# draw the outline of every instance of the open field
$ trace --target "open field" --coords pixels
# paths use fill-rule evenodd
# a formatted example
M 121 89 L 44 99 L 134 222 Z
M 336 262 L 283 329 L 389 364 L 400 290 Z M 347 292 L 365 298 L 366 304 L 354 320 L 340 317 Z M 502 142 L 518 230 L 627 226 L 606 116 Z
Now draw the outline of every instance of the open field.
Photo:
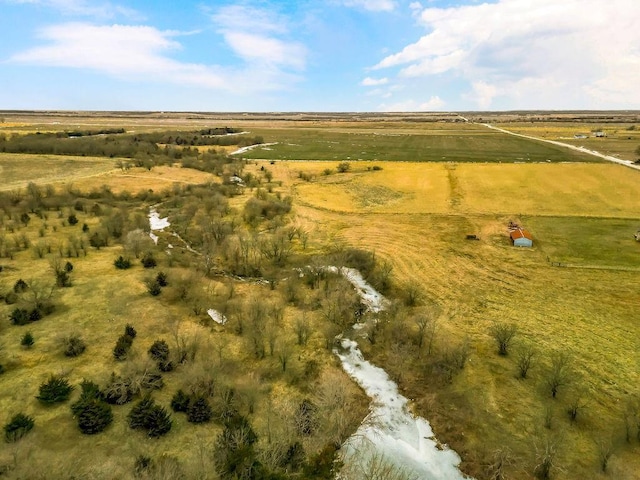
M 612 164 L 521 164 L 441 163 L 394 163 L 352 162 L 350 170 L 345 173 L 336 173 L 337 162 L 296 162 L 286 161 L 264 166 L 294 181 L 301 173 L 315 176 L 311 182 L 298 181 L 295 188 L 304 203 L 315 207 L 343 212 L 396 213 L 457 213 L 505 215 L 589 216 L 635 218 L 637 211 L 637 179 L 625 169 Z M 332 173 L 326 176 L 323 172 L 329 168 Z M 376 165 L 382 170 L 372 170 Z
M 98 157 L 66 157 L 51 155 L 8 154 L 4 153 L 0 157 L 0 175 L 2 179 L 0 190 L 10 190 L 22 187 L 33 181 L 41 183 L 67 182 L 86 177 L 104 174 L 115 169 L 115 164 L 113 159 Z
M 598 162 L 598 159 L 576 152 L 570 152 L 553 145 L 525 140 L 490 130 L 481 125 L 461 123 L 440 123 L 420 125 L 409 124 L 389 125 L 383 124 L 331 127 L 324 126 L 289 129 L 262 129 L 258 127 L 252 129 L 252 134 L 263 136 L 267 142 L 278 141 L 276 145 L 253 149 L 242 156 L 249 158 L 291 160 L 338 160 L 453 162 L 562 162 L 567 161 Z
M 640 143 L 640 123 L 582 123 L 578 122 L 570 123 L 523 123 L 516 122 L 504 124 L 497 123 L 496 126 L 513 132 L 566 143 L 587 148 L 608 155 L 616 156 L 622 159 L 634 161 L 638 159 L 635 151 Z M 594 137 L 594 131 L 602 131 L 607 136 L 598 138 Z M 585 135 L 588 137 L 576 139 L 573 135 Z
M 560 443 L 558 464 L 567 468 L 557 478 L 598 478 L 598 439 L 623 439 L 625 411 L 638 395 L 638 335 L 640 296 L 636 291 L 640 246 L 632 236 L 640 226 L 637 172 L 610 164 L 433 164 L 352 162 L 349 173 L 335 174 L 336 162 L 258 162 L 293 184 L 299 216 L 327 241 L 370 249 L 393 265 L 393 277 L 400 289 L 407 285 L 419 285 L 429 302 L 437 302 L 446 313 L 440 324 L 440 350 L 467 337 L 473 352 L 468 366 L 450 386 L 428 387 L 419 358 L 399 360 L 392 351 L 370 352 L 397 377 L 420 411 L 435 422 L 438 437 L 460 451 L 470 473 L 485 479 L 484 462 L 500 447 L 510 447 L 518 466 L 513 478 L 528 478 L 535 462 L 535 453 L 549 436 Z M 574 373 L 573 383 L 554 401 L 544 385 L 553 352 L 565 352 L 572 358 Z M 496 322 L 514 323 L 520 329 L 510 357 L 499 357 L 488 329 Z M 635 445 L 618 449 L 610 467 L 616 478 L 633 478 L 638 468 Z M 534 232 L 533 250 L 512 249 L 505 226 L 512 219 Z M 528 380 L 517 380 L 516 351 L 527 344 L 537 345 L 537 359 Z M 587 400 L 579 422 L 570 422 L 565 411 L 578 391 Z M 555 420 L 550 430 L 543 426 L 547 408 Z M 467 234 L 478 234 L 480 242 L 464 240 Z M 311 182 L 300 179 L 299 171 L 311 175 Z M 334 170 L 330 175 L 322 175 L 327 168 Z
M 368 118 L 291 115 L 275 118 L 233 116 L 142 115 L 72 118 L 73 125 L 128 126 L 150 129 L 220 125 L 240 126 L 278 145 L 249 152 L 244 156 L 259 159 L 245 167 L 260 190 L 293 196 L 291 224 L 309 234 L 308 252 L 333 252 L 350 246 L 375 252 L 377 260 L 393 266 L 391 296 L 403 300 L 411 289 L 420 293 L 416 306 L 397 309 L 376 340 L 361 340 L 362 350 L 392 375 L 419 413 L 431 421 L 437 438 L 461 453 L 463 470 L 480 480 L 490 478 L 490 466 L 497 451 L 510 451 L 505 478 L 530 480 L 547 441 L 558 447 L 553 479 L 635 479 L 640 468 L 638 420 L 640 416 L 640 295 L 637 288 L 640 245 L 632 236 L 640 227 L 639 172 L 545 144 L 488 131 L 484 126 L 455 122 L 455 115 L 418 121 L 385 117 Z M 293 363 L 293 374 L 279 374 L 276 358 L 255 361 L 246 342 L 216 325 L 209 325 L 170 295 L 151 298 L 142 282 L 146 273 L 138 263 L 130 272 L 115 271 L 112 260 L 123 251 L 120 246 L 109 246 L 74 260 L 74 286 L 61 291 L 55 314 L 25 328 L 1 324 L 2 360 L 10 367 L 1 380 L 11 386 L 0 394 L 0 411 L 12 412 L 22 405 L 42 423 L 27 439 L 0 454 L 2 462 L 32 458 L 38 471 L 46 471 L 48 457 L 37 453 L 45 447 L 73 459 L 86 471 L 94 461 L 126 476 L 136 455 L 178 457 L 193 471 L 212 459 L 203 455 L 221 427 L 193 426 L 179 416 L 170 435 L 152 442 L 125 426 L 128 407 L 115 407 L 115 423 L 103 436 L 85 437 L 77 431 L 67 405 L 47 409 L 36 402 L 37 386 L 53 370 L 64 370 L 76 384 L 81 378 L 101 379 L 121 366 L 109 356 L 115 340 L 125 324 L 134 320 L 139 331 L 130 366 L 146 359 L 146 350 L 156 336 L 172 341 L 177 327 L 188 338 L 200 338 L 200 367 L 219 373 L 218 381 L 229 386 L 233 380 L 257 390 L 253 370 L 271 383 L 271 393 L 262 392 L 251 421 L 264 439 L 271 419 L 288 413 L 302 396 L 295 384 L 310 357 L 325 368 L 326 383 L 343 377 L 325 351 L 320 330 L 324 314 L 315 310 L 309 317 L 316 329 L 309 346 Z M 72 170 L 66 180 L 82 191 L 93 191 L 105 182 L 115 192 L 136 187 L 158 191 L 175 182 L 189 184 L 209 182 L 216 176 L 179 167 L 154 166 L 152 170 L 99 171 L 79 179 Z M 26 279 L 50 276 L 48 259 L 36 259 L 30 249 L 1 264 L 9 266 L 0 277 L 9 287 L 19 276 Z M 510 121 L 503 128 L 562 141 L 574 127 L 560 122 L 517 125 Z M 73 360 L 61 356 L 58 336 L 75 328 L 88 341 L 88 353 Z M 554 354 L 568 355 L 570 378 L 553 400 L 547 384 Z M 287 282 L 276 289 L 239 281 L 234 294 L 241 299 L 262 298 L 274 301 L 284 294 Z M 432 352 L 415 347 L 416 318 L 436 310 Z M 500 356 L 490 330 L 495 323 L 514 324 L 519 328 L 507 356 Z M 215 305 L 225 305 L 231 296 L 229 279 L 215 277 L 199 285 Z M 533 232 L 534 248 L 517 250 L 510 245 L 506 225 L 513 220 Z M 469 348 L 469 360 L 448 382 L 441 372 L 445 358 L 465 343 Z M 199 373 L 187 368 L 166 375 L 168 388 L 153 395 L 165 406 L 183 379 Z M 63 244 L 79 233 L 52 216 L 44 238 Z M 192 204 L 175 201 L 171 211 L 177 224 L 206 204 L 196 196 Z M 518 379 L 517 357 L 528 346 L 536 348 L 528 379 Z M 190 270 L 176 253 L 175 261 L 163 256 L 161 268 L 171 269 L 176 279 Z M 258 189 L 250 188 L 228 201 L 232 212 L 239 212 Z M 44 221 L 35 219 L 9 238 L 25 231 L 37 244 Z M 46 168 L 19 175 L 17 167 L 15 183 L 22 185 L 35 177 L 47 183 Z M 288 304 L 283 321 L 291 336 L 300 311 Z M 31 351 L 18 346 L 24 328 L 32 329 L 37 342 Z M 627 140 L 612 136 L 593 142 L 612 140 L 612 150 L 623 154 Z M 613 447 L 607 473 L 602 473 L 601 457 L 608 441 Z M 187 230 L 192 234 L 210 218 L 201 211 Z M 78 213 L 92 232 L 101 220 L 88 214 Z M 580 410 L 574 423 L 566 413 L 578 397 Z M 363 413 L 362 397 L 353 392 L 354 410 Z M 338 162 L 350 161 L 349 172 L 337 173 Z M 39 120 L 65 123 L 64 115 Z M 291 425 L 276 434 L 290 439 Z M 252 232 L 282 228 L 273 223 Z M 626 135 L 622 122 L 611 129 Z M 231 363 L 247 367 L 239 372 L 230 368 Z M 0 314 L 6 315 L 12 308 L 0 305 Z M 269 182 L 263 168 L 274 175 Z M 465 239 L 472 233 L 479 241 Z

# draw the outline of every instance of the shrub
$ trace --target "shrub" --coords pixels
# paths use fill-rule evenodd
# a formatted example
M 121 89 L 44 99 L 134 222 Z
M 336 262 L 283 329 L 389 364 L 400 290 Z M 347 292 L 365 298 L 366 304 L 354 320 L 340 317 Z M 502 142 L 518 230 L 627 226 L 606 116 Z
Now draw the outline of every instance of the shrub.
M 150 348 L 148 352 L 152 359 L 159 361 L 166 361 L 168 358 L 170 353 L 168 344 L 163 340 L 156 340 Z
M 125 258 L 121 255 L 114 262 L 114 266 L 118 269 L 128 269 L 132 266 L 130 260 Z
M 73 264 L 69 261 L 65 262 L 64 271 L 68 273 L 72 272 L 74 268 Z
M 79 400 L 72 405 L 71 409 L 77 420 L 78 426 L 82 433 L 87 434 L 95 434 L 102 431 L 113 422 L 113 417 L 111 407 L 104 401 L 104 397 L 97 384 L 86 380 L 81 383 L 82 392 Z
M 121 405 L 129 402 L 133 399 L 134 393 L 132 388 L 130 382 L 117 375 L 113 372 L 109 382 L 103 391 L 104 398 L 107 403 Z
M 344 173 L 350 170 L 351 166 L 350 166 L 349 162 L 342 162 L 338 164 L 337 168 L 338 172 L 343 173 Z
M 19 298 L 17 294 L 13 291 L 8 291 L 4 296 L 4 300 L 7 305 L 11 305 L 16 303 L 17 302 Z
M 33 418 L 20 412 L 14 416 L 9 423 L 4 426 L 5 436 L 5 440 L 8 442 L 16 442 L 27 434 L 33 427 L 35 423 Z
M 167 277 L 166 273 L 160 271 L 156 277 L 156 282 L 162 287 L 166 287 L 168 284 Z
M 62 377 L 57 375 L 52 375 L 47 382 L 40 385 L 39 390 L 39 395 L 35 398 L 46 404 L 52 404 L 66 401 L 69 397 L 74 387 L 68 383 L 68 381 Z
M 113 355 L 116 360 L 121 361 L 125 360 L 132 345 L 133 338 L 127 335 L 123 335 L 118 338 L 115 346 L 113 351 Z
M 171 401 L 171 407 L 174 412 L 187 412 L 190 402 L 190 397 L 180 388 L 174 395 Z
M 169 414 L 163 407 L 156 405 L 152 398 L 147 397 L 139 402 L 131 411 L 127 417 L 129 425 L 132 429 L 139 429 L 146 430 L 150 437 L 159 437 L 169 432 L 172 425 L 172 421 Z
M 124 334 L 132 339 L 133 339 L 137 336 L 137 332 L 133 326 L 129 324 L 128 323 L 125 327 L 125 332 Z
M 141 261 L 142 264 L 144 268 L 153 268 L 157 266 L 157 262 L 151 252 L 147 252 L 143 257 Z
M 64 344 L 64 355 L 68 357 L 76 357 L 82 354 L 86 349 L 86 345 L 80 336 L 74 334 L 64 338 L 63 342 Z
M 162 292 L 160 284 L 155 280 L 153 279 L 149 279 L 145 281 L 145 284 L 147 288 L 148 293 L 152 295 L 153 296 L 157 296 Z
M 14 325 L 25 325 L 31 322 L 29 313 L 26 309 L 16 308 L 11 312 L 10 317 L 11 323 Z
M 70 226 L 71 225 L 76 225 L 78 222 L 78 220 L 75 214 L 72 214 L 68 216 L 67 220 Z
M 25 282 L 21 279 L 18 279 L 14 285 L 13 290 L 16 293 L 20 293 L 25 291 L 28 287 L 27 283 Z
M 210 406 L 206 398 L 202 397 L 198 397 L 190 402 L 187 408 L 187 420 L 192 423 L 204 423 L 210 421 L 212 415 L 212 411 Z
M 22 338 L 21 341 L 21 345 L 27 348 L 30 348 L 34 343 L 34 338 L 31 332 L 26 332 Z

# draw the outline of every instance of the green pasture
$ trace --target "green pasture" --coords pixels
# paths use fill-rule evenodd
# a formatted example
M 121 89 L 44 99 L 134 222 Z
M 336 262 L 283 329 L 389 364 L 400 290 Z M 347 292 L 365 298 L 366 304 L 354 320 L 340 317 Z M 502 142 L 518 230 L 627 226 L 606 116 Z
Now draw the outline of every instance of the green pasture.
M 574 266 L 623 268 L 640 269 L 640 243 L 635 240 L 633 235 L 640 227 L 640 219 L 591 218 L 587 217 L 556 217 L 535 216 L 526 219 L 526 227 L 532 231 L 536 247 L 542 250 L 551 262 L 558 262 Z
M 370 123 L 367 128 L 331 129 L 252 129 L 251 134 L 263 136 L 266 143 L 277 143 L 264 147 L 259 147 L 247 152 L 242 156 L 252 159 L 284 160 L 391 161 L 447 162 L 502 162 L 506 163 L 529 162 L 599 162 L 597 158 L 552 145 L 511 136 L 476 125 L 453 124 L 448 128 L 435 128 L 427 125 L 420 129 L 384 128 L 373 129 Z

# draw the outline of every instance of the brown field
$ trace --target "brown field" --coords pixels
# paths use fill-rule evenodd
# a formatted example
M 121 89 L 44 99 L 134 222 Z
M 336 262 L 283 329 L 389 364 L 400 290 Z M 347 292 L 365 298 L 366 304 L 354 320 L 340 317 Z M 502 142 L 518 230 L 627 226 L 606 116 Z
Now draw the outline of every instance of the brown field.
M 440 349 L 468 338 L 473 350 L 468 366 L 450 385 L 434 388 L 424 384 L 418 359 L 401 361 L 400 383 L 421 413 L 434 422 L 437 437 L 460 451 L 467 472 L 485 479 L 483 463 L 501 446 L 511 448 L 517 467 L 508 478 L 531 478 L 536 452 L 549 435 L 560 442 L 558 465 L 568 467 L 554 475 L 554 479 L 599 478 L 597 439 L 622 438 L 624 413 L 630 399 L 637 398 L 640 309 L 640 296 L 636 288 L 640 245 L 633 240 L 640 198 L 636 195 L 639 173 L 614 164 L 435 164 L 381 163 L 382 171 L 367 170 L 373 163 L 353 162 L 350 173 L 322 175 L 326 167 L 335 170 L 336 162 L 286 162 L 263 165 L 291 183 L 300 222 L 314 229 L 313 236 L 331 244 L 345 244 L 375 251 L 378 257 L 393 263 L 393 277 L 401 293 L 403 285 L 419 285 L 428 301 L 438 303 L 445 312 L 437 335 Z M 544 383 L 553 351 L 570 354 L 575 372 L 572 384 L 553 402 Z M 499 357 L 488 329 L 496 322 L 516 323 L 519 330 L 511 357 Z M 615 478 L 631 479 L 640 468 L 635 447 L 619 446 L 609 468 Z M 506 225 L 511 219 L 524 224 L 534 234 L 534 248 L 519 250 L 509 245 Z M 533 343 L 539 351 L 529 379 L 517 380 L 515 362 L 518 348 Z M 581 419 L 573 425 L 566 416 L 566 405 L 579 390 L 587 400 Z M 373 353 L 378 363 L 393 371 L 392 352 Z M 550 431 L 544 427 L 545 407 L 553 411 L 554 425 Z M 309 183 L 299 178 L 299 171 L 316 176 Z M 478 234 L 480 242 L 465 240 L 466 234 Z M 586 238 L 571 246 L 574 235 Z M 555 266 L 552 262 L 561 260 L 565 268 Z
M 324 252 L 348 246 L 374 251 L 378 260 L 392 264 L 393 296 L 402 298 L 410 287 L 417 287 L 422 295 L 418 313 L 435 304 L 440 308 L 432 358 L 397 343 L 387 349 L 362 341 L 362 350 L 394 377 L 417 411 L 431 421 L 437 438 L 461 453 L 463 471 L 479 479 L 489 478 L 487 467 L 497 450 L 511 453 L 506 479 L 530 479 L 547 439 L 558 447 L 553 479 L 637 479 L 640 468 L 638 429 L 640 414 L 640 294 L 637 287 L 640 245 L 632 236 L 640 227 L 639 172 L 609 163 L 468 163 L 352 162 L 349 173 L 336 173 L 337 162 L 279 161 L 257 161 L 246 168 L 258 177 L 263 166 L 274 173 L 274 190 L 294 196 L 293 223 L 309 231 L 309 252 Z M 205 328 L 184 308 L 164 299 L 152 299 L 145 293 L 141 266 L 123 281 L 111 265 L 120 247 L 111 247 L 74 261 L 77 283 L 63 293 L 63 305 L 83 305 L 70 316 L 64 309 L 32 327 L 35 337 L 44 339 L 35 351 L 26 351 L 17 346 L 22 331 L 3 329 L 4 351 L 13 369 L 1 377 L 14 387 L 0 395 L 0 411 L 11 411 L 26 402 L 28 413 L 37 414 L 48 428 L 38 429 L 20 446 L 3 451 L 0 460 L 33 458 L 38 472 L 50 468 L 36 451 L 46 445 L 62 456 L 72 451 L 79 465 L 111 465 L 115 474 L 130 472 L 130 464 L 120 465 L 119 456 L 130 459 L 139 454 L 178 456 L 195 465 L 218 431 L 189 425 L 181 418 L 174 427 L 185 443 L 176 446 L 169 436 L 151 444 L 127 428 L 121 408 L 109 435 L 96 439 L 78 434 L 68 414 L 68 406 L 47 409 L 32 401 L 37 386 L 51 371 L 41 360 L 57 353 L 57 333 L 78 328 L 92 346 L 89 355 L 107 359 L 116 337 L 103 338 L 135 318 L 142 339 L 135 347 L 136 358 L 142 361 L 149 343 L 156 335 L 171 338 L 177 325 L 186 335 L 200 335 L 203 350 L 211 353 L 205 368 L 224 369 L 221 355 L 247 363 L 241 377 L 250 385 L 254 363 L 241 355 L 242 345 L 215 325 Z M 381 116 L 360 119 L 291 114 L 271 119 L 259 114 L 240 118 L 201 114 L 70 116 L 59 113 L 14 121 L 56 129 L 59 121 L 82 125 L 128 125 L 138 129 L 182 128 L 223 123 L 233 126 L 254 127 L 271 142 L 278 128 L 333 131 L 401 132 L 455 130 L 457 124 L 417 121 Z M 114 171 L 112 160 L 99 165 L 86 158 L 86 175 L 64 178 L 64 171 L 50 177 L 3 155 L 14 163 L 11 191 L 36 177 L 45 182 L 72 182 L 76 188 L 92 190 L 106 183 L 113 191 L 161 189 L 175 182 L 200 183 L 216 180 L 202 173 L 175 167 Z M 501 126 L 509 130 L 569 142 L 574 130 L 592 130 L 598 121 L 518 123 L 515 117 Z M 624 157 L 637 147 L 639 135 L 622 122 L 602 122 L 609 136 L 590 148 Z M 427 366 L 466 340 L 472 352 L 464 369 L 449 382 L 437 381 Z M 76 359 L 57 358 L 56 367 L 65 370 L 74 381 L 106 375 L 115 367 L 112 360 L 87 362 L 87 354 Z M 571 380 L 552 400 L 547 384 L 552 354 L 560 352 L 570 356 Z M 7 282 L 49 275 L 47 260 L 35 260 L 25 251 L 18 260 L 22 270 L 9 272 Z M 516 323 L 518 331 L 508 356 L 499 356 L 489 329 L 496 323 Z M 506 227 L 513 220 L 533 232 L 533 249 L 512 248 Z M 537 353 L 527 380 L 518 379 L 516 359 L 526 345 L 533 345 Z M 283 380 L 273 382 L 273 397 L 285 412 L 292 392 Z M 606 474 L 600 470 L 601 445 L 610 441 L 614 449 Z M 267 286 L 240 286 L 238 295 L 271 297 Z M 569 420 L 566 410 L 579 394 L 584 400 L 576 423 Z M 216 300 L 225 296 L 227 284 L 213 281 L 205 287 Z M 410 337 L 416 326 L 398 315 L 397 334 Z M 246 190 L 244 196 L 232 199 L 229 205 L 237 209 L 256 191 Z M 297 311 L 287 306 L 286 322 L 292 323 Z M 630 421 L 631 441 L 625 439 L 625 418 Z M 55 238 L 64 242 L 69 227 L 63 227 Z M 254 421 L 263 433 L 267 420 L 263 417 Z M 166 405 L 170 391 L 157 396 Z M 322 351 L 319 335 L 312 347 Z M 322 356 L 326 368 L 337 364 Z M 478 235 L 480 241 L 466 240 L 468 234 Z M 28 226 L 35 239 L 38 226 Z M 467 127 L 469 135 L 481 126 Z M 172 386 L 182 381 L 174 375 Z

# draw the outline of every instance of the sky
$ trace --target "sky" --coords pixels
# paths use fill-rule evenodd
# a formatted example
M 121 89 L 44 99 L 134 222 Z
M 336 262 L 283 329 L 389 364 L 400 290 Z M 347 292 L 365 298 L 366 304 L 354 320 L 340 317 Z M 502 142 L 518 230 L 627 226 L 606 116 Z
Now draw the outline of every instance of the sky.
M 280 111 L 367 112 L 390 111 L 569 110 L 640 109 L 640 0 L 421 0 L 287 0 L 197 1 L 135 0 L 0 0 L 0 110 L 16 109 L 259 112 Z

